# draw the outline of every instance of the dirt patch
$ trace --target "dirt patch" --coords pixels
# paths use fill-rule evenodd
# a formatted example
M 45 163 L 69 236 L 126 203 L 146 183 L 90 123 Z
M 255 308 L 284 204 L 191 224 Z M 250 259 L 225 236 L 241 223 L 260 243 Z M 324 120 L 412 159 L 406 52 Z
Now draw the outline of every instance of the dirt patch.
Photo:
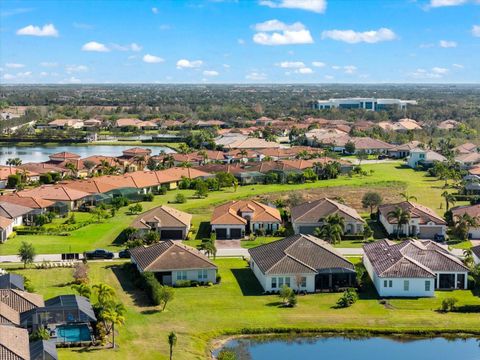
M 272 203 L 278 199 L 282 199 L 288 204 L 290 199 L 293 197 L 301 199 L 300 202 L 316 200 L 325 197 L 340 200 L 347 205 L 356 209 L 360 212 L 365 212 L 369 210 L 363 208 L 361 201 L 363 196 L 366 192 L 373 191 L 380 193 L 383 199 L 383 203 L 399 202 L 403 199 L 399 194 L 405 190 L 405 187 L 396 185 L 397 186 L 375 186 L 361 187 L 357 186 L 353 187 L 342 186 L 338 187 L 330 187 L 298 190 L 285 193 L 273 193 L 257 196 L 256 199 L 264 203 Z

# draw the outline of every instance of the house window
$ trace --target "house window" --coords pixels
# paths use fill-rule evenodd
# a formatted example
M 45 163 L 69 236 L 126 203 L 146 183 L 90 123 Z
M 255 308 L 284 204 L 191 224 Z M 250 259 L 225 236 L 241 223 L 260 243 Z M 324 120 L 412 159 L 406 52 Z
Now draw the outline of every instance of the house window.
M 273 288 L 277 288 L 277 279 L 276 277 L 272 277 L 271 282 L 271 287 Z
M 393 286 L 393 281 L 391 280 L 389 280 L 389 287 L 392 288 Z
M 391 280 L 384 280 L 384 287 L 387 288 L 387 287 L 392 288 L 393 286 L 393 281 Z
M 409 291 L 409 280 L 404 280 L 404 291 Z
M 388 281 L 386 280 L 384 280 L 384 287 L 386 288 L 388 284 Z
M 430 280 L 426 280 L 425 283 L 425 291 L 429 292 L 431 288 L 431 284 Z
M 177 280 L 187 280 L 187 272 L 185 271 L 177 271 Z
M 285 285 L 289 287 L 290 287 L 290 277 L 286 277 L 285 280 Z
M 198 280 L 205 280 L 209 277 L 208 276 L 207 270 L 199 270 L 198 273 Z
M 283 280 L 285 280 L 281 277 L 278 278 L 278 283 L 280 289 L 283 285 Z
M 305 288 L 307 284 L 307 278 L 305 277 L 300 277 L 299 287 Z

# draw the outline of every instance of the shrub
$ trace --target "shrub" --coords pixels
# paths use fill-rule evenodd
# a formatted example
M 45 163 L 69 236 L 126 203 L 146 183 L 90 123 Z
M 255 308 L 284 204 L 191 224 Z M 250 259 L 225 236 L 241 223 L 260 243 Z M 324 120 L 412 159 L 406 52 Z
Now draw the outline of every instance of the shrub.
M 144 272 L 141 276 L 141 280 L 140 282 L 141 286 L 151 301 L 153 305 L 157 306 L 161 304 L 162 300 L 161 299 L 161 285 L 152 272 Z
M 219 360 L 237 360 L 237 356 L 235 352 L 229 349 L 223 349 L 218 353 L 217 358 Z
M 164 195 L 166 194 L 168 190 L 166 186 L 161 186 L 160 190 L 159 188 L 159 193 L 160 195 Z
M 187 200 L 186 196 L 184 194 L 178 193 L 175 198 L 176 203 L 185 203 Z
M 188 280 L 178 280 L 177 282 L 176 280 L 175 286 L 178 287 L 182 288 L 185 287 L 191 287 L 192 285 L 192 281 Z
M 449 297 L 442 300 L 441 309 L 444 312 L 454 311 L 455 309 L 455 305 L 458 301 L 459 300 L 453 297 Z
M 144 195 L 143 200 L 145 201 L 152 202 L 154 199 L 154 194 L 150 193 L 148 193 Z
M 18 174 L 11 174 L 13 175 L 9 175 L 7 179 L 7 188 L 13 189 L 18 187 L 22 183 L 22 179 L 20 175 Z
M 294 307 L 296 306 L 298 302 L 297 296 L 293 290 L 287 300 L 287 302 L 289 307 Z
M 216 277 L 216 282 L 219 283 L 220 283 L 222 278 L 220 274 L 217 274 Z
M 350 307 L 351 306 L 358 300 L 358 295 L 354 288 L 348 288 L 339 299 L 337 302 L 337 307 L 342 308 Z

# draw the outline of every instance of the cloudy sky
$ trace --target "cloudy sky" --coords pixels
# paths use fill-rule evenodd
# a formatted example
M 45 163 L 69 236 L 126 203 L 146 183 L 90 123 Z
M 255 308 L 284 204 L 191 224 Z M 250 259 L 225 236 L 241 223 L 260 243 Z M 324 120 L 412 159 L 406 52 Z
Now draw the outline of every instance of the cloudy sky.
M 236 0 L 68 1 L 21 1 L 3 0 L 0 4 L 0 80 L 2 84 L 17 83 L 336 83 L 414 82 L 419 83 L 480 82 L 480 0 Z

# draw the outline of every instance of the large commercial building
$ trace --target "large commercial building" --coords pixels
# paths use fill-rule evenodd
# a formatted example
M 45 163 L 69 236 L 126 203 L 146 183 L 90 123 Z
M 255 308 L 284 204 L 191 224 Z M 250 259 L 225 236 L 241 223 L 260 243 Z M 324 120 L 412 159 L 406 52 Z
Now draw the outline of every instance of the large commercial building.
M 344 98 L 324 100 L 319 100 L 314 103 L 313 106 L 314 109 L 329 109 L 333 108 L 350 109 L 363 109 L 373 111 L 385 110 L 393 108 L 396 108 L 400 110 L 404 110 L 407 108 L 407 104 L 416 104 L 416 101 L 412 100 L 388 99 L 366 98 L 356 98 Z

